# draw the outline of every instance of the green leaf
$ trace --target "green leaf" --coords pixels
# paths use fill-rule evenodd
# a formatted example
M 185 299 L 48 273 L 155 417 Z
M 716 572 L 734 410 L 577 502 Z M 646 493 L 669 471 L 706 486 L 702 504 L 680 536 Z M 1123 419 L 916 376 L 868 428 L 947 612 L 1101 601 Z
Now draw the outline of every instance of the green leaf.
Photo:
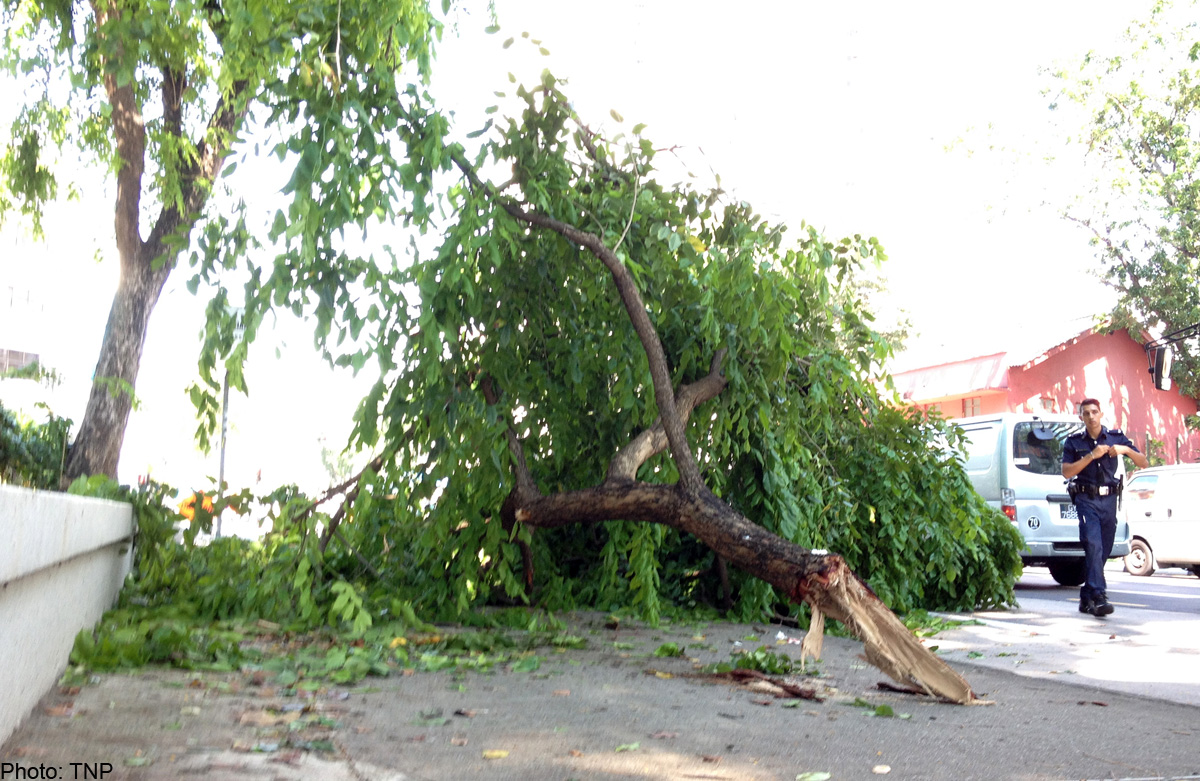
M 512 664 L 510 668 L 512 672 L 533 672 L 539 669 L 541 665 L 541 658 L 535 655 L 531 655 L 522 658 Z

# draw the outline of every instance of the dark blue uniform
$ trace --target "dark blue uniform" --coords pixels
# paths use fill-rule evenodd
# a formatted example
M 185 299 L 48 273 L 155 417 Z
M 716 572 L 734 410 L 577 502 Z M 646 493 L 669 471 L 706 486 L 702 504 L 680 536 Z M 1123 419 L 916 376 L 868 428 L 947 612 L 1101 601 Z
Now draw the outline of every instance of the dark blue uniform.
M 1084 492 L 1077 494 L 1074 502 L 1078 512 L 1080 541 L 1084 545 L 1086 578 L 1080 592 L 1081 602 L 1105 596 L 1106 584 L 1103 567 L 1112 550 L 1117 523 L 1118 481 L 1116 477 L 1120 456 L 1111 453 L 1087 464 L 1075 479 Z M 1062 460 L 1064 464 L 1073 463 L 1084 457 L 1098 445 L 1123 445 L 1138 450 L 1120 430 L 1103 428 L 1096 440 L 1090 437 L 1086 430 L 1068 437 L 1064 445 Z

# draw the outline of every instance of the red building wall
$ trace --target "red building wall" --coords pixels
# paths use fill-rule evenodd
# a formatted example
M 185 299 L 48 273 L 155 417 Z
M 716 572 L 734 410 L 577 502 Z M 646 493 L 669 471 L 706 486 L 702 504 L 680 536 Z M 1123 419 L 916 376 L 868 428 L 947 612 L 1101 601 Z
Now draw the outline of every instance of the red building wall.
M 1147 451 L 1147 433 L 1152 432 L 1163 444 L 1163 458 L 1167 463 L 1200 462 L 1200 433 L 1187 431 L 1184 418 L 1197 413 L 1197 402 L 1179 394 L 1177 390 L 1161 391 L 1154 388 L 1144 351 L 1126 332 L 1119 331 L 1108 334 L 1088 333 L 1056 347 L 1023 366 L 1010 367 L 1008 379 L 1010 408 L 1016 411 L 1040 411 L 1042 399 L 1050 399 L 1055 411 L 1073 413 L 1080 398 L 1093 397 L 1101 402 L 1106 426 L 1123 429 L 1143 453 Z

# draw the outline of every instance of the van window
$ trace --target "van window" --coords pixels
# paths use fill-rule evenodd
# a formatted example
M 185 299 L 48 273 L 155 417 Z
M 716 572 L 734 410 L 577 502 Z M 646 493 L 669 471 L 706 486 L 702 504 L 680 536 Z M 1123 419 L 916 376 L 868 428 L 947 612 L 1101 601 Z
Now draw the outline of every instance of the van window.
M 1126 501 L 1146 501 L 1151 499 L 1155 496 L 1159 475 L 1155 474 L 1148 475 L 1140 475 L 1131 480 L 1125 491 L 1125 497 Z
M 1082 422 L 1072 422 L 1027 421 L 1017 423 L 1013 430 L 1013 464 L 1020 470 L 1041 475 L 1061 475 L 1063 445 L 1068 436 L 1082 430 L 1084 426 Z
M 994 425 L 980 428 L 964 429 L 964 433 L 966 437 L 966 454 L 967 458 L 965 469 L 970 472 L 986 470 L 991 467 L 993 455 L 996 448 L 996 437 L 998 429 Z

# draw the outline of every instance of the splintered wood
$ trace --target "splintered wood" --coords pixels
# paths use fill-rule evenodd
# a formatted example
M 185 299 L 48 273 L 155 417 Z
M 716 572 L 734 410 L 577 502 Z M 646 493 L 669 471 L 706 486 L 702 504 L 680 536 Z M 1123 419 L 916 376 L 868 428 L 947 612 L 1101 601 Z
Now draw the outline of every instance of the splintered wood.
M 808 649 L 819 654 L 825 615 L 840 621 L 863 643 L 867 660 L 900 684 L 913 685 L 931 696 L 959 704 L 970 704 L 978 701 L 965 679 L 923 645 L 889 608 L 838 558 L 834 564 L 821 573 L 810 577 L 804 588 L 803 598 L 813 609 L 814 616 L 810 633 L 816 635 Z M 802 659 L 806 651 L 802 644 Z

